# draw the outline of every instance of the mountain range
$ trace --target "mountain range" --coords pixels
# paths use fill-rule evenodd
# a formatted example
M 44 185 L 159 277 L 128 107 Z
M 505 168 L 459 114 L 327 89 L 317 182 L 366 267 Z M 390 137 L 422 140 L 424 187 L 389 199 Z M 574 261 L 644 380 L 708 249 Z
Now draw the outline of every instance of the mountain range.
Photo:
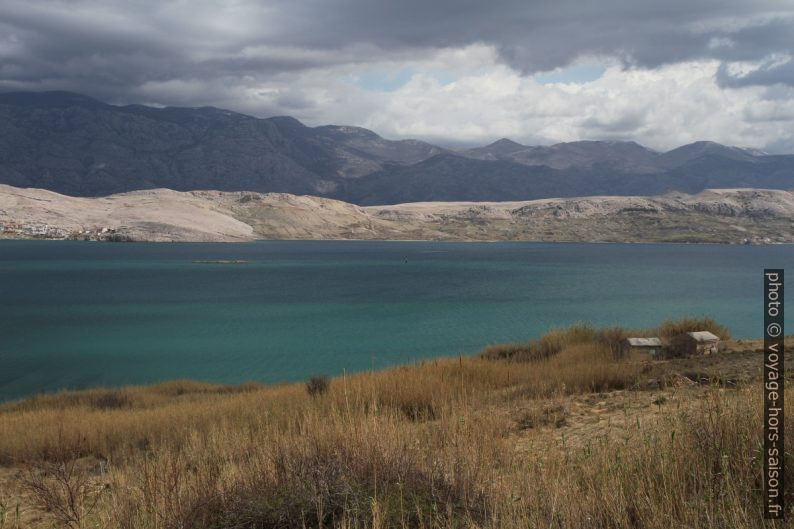
M 259 118 L 211 107 L 191 108 L 112 105 L 72 92 L 9 92 L 0 94 L 0 183 L 21 187 L 42 188 L 73 196 L 100 196 L 141 189 L 166 188 L 180 191 L 199 190 L 277 192 L 333 198 L 360 205 L 376 205 L 429 201 L 513 201 L 555 197 L 656 195 L 674 191 L 694 194 L 708 188 L 745 188 L 794 189 L 794 155 L 776 155 L 703 141 L 682 146 L 667 152 L 658 152 L 633 142 L 580 141 L 546 146 L 526 146 L 504 138 L 481 148 L 451 149 L 416 140 L 390 141 L 365 128 L 333 125 L 308 127 L 290 116 Z

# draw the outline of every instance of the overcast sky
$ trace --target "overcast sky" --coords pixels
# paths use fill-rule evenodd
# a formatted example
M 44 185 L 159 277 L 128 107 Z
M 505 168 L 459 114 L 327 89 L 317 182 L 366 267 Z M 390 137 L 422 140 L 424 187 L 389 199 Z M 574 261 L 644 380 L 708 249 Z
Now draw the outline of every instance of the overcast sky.
M 662 151 L 700 138 L 775 152 L 794 152 L 794 2 L 765 0 L 672 0 L 647 2 L 636 0 L 406 0 L 385 2 L 377 0 L 180 0 L 1 0 L 0 5 L 0 90 L 74 90 L 114 103 L 194 106 L 213 105 L 259 116 L 292 115 L 310 125 L 334 123 L 364 126 L 390 138 L 417 137 L 449 145 L 480 144 L 504 137 L 531 144 L 588 139 L 634 140 Z

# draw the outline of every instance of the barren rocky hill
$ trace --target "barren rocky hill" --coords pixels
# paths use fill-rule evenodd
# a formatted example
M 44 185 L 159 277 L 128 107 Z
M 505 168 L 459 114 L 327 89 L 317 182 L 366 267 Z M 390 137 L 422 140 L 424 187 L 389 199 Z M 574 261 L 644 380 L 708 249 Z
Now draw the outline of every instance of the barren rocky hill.
M 8 239 L 29 237 L 159 241 L 243 241 L 259 239 L 397 239 L 670 242 L 794 242 L 794 193 L 780 190 L 739 189 L 708 190 L 694 195 L 675 193 L 652 197 L 604 196 L 509 202 L 431 202 L 363 207 L 327 198 L 277 193 L 201 191 L 180 192 L 164 189 L 137 191 L 95 198 L 71 197 L 40 189 L 23 189 L 0 184 L 0 235 Z

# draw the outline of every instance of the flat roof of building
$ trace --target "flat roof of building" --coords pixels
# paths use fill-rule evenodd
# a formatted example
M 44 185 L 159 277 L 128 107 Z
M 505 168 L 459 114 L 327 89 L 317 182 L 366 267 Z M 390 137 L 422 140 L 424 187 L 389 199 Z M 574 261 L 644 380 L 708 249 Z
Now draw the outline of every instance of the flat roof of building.
M 661 340 L 656 337 L 633 337 L 626 339 L 631 346 L 636 347 L 657 347 L 662 345 Z
M 699 342 L 718 341 L 719 337 L 708 331 L 697 331 L 693 332 L 686 333 L 694 339 Z

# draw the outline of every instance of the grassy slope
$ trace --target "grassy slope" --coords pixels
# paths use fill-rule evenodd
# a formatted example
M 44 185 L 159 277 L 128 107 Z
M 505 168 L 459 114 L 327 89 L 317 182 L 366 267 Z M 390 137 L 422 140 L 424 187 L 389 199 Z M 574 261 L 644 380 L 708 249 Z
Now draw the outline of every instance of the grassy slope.
M 715 527 L 762 527 L 758 442 L 760 438 L 759 343 L 730 342 L 730 350 L 711 358 L 651 362 L 636 358 L 615 359 L 609 348 L 620 332 L 580 327 L 550 334 L 540 341 L 489 350 L 481 357 L 440 359 L 394 369 L 332 380 L 327 393 L 311 398 L 302 384 L 230 387 L 179 381 L 154 386 L 61 393 L 0 406 L 0 457 L 6 469 L 0 475 L 0 500 L 6 511 L 6 524 L 12 528 L 18 504 L 24 526 L 57 526 L 58 515 L 46 512 L 30 485 L 43 484 L 57 491 L 53 477 L 65 474 L 77 499 L 74 512 L 96 507 L 82 516 L 82 526 L 139 528 L 198 527 Z M 788 414 L 788 440 L 794 439 L 794 417 Z

